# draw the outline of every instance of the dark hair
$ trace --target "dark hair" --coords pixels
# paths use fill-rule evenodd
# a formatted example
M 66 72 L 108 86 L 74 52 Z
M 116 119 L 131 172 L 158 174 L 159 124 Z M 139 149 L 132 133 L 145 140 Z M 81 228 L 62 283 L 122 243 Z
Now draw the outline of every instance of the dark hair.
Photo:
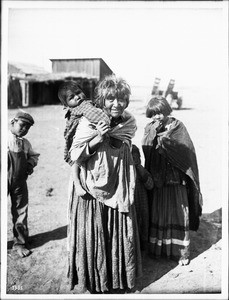
M 109 75 L 104 78 L 98 85 L 95 89 L 95 98 L 96 96 L 95 102 L 97 107 L 102 108 L 104 107 L 104 100 L 110 96 L 111 95 L 116 97 L 120 99 L 125 99 L 127 104 L 126 107 L 129 105 L 129 100 L 131 92 L 130 86 L 129 86 L 125 80 L 119 77 L 117 77 L 113 74 L 114 75 Z
M 58 94 L 59 99 L 64 106 L 68 106 L 67 101 L 68 100 L 72 99 L 75 95 L 82 93 L 84 94 L 84 98 L 83 96 L 82 99 L 86 99 L 86 97 L 79 85 L 74 81 L 70 80 L 72 81 L 66 81 L 59 87 Z
M 155 115 L 159 113 L 161 113 L 165 116 L 169 116 L 172 111 L 172 109 L 168 102 L 165 98 L 161 97 L 153 97 L 148 103 L 146 110 L 146 117 L 149 118 L 150 118 Z

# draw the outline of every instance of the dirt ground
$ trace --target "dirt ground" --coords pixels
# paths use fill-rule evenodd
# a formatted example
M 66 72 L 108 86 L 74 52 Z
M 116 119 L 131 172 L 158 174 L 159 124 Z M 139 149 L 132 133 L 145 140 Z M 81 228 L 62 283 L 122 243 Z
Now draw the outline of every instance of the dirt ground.
M 70 167 L 63 161 L 63 148 L 64 144 L 63 133 L 65 123 L 63 108 L 59 105 L 53 106 L 30 107 L 25 109 L 34 116 L 35 124 L 27 135 L 33 146 L 40 154 L 39 163 L 34 172 L 28 179 L 29 193 L 29 219 L 30 241 L 32 253 L 29 257 L 21 259 L 12 249 L 12 226 L 10 210 L 10 200 L 8 200 L 7 243 L 7 281 L 6 294 L 28 294 L 33 295 L 40 294 L 42 299 L 43 294 L 64 294 L 65 296 L 80 293 L 77 289 L 70 291 L 67 280 L 67 191 Z M 185 123 L 195 145 L 199 164 L 201 185 L 204 201 L 203 214 L 198 232 L 191 232 L 191 260 L 188 266 L 178 266 L 175 262 L 161 259 L 154 260 L 143 254 L 143 277 L 138 283 L 135 294 L 150 294 L 154 295 L 159 294 L 193 294 L 197 295 L 210 294 L 218 296 L 222 293 L 222 217 L 221 167 L 220 154 L 222 142 L 219 137 L 217 148 L 215 141 L 216 135 L 222 123 L 218 124 L 218 128 L 212 127 L 212 118 L 216 112 L 213 102 L 209 102 L 208 95 L 195 95 L 195 101 L 190 101 L 192 96 L 187 97 L 182 110 L 175 110 L 173 114 Z M 134 142 L 140 147 L 144 127 L 148 121 L 144 116 L 145 104 L 144 99 L 134 99 L 128 110 L 133 113 L 137 119 L 138 129 Z M 9 119 L 15 114 L 16 110 L 12 109 L 8 113 Z M 217 163 L 212 157 L 218 156 Z

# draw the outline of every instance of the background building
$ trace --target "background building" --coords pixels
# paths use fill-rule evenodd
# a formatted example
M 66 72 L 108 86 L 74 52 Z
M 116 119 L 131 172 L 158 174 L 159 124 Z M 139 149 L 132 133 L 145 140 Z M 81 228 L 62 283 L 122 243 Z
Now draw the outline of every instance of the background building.
M 113 73 L 107 64 L 100 58 L 83 58 L 79 59 L 51 59 L 52 65 L 52 73 L 48 72 L 36 66 L 14 63 L 8 63 L 8 107 L 10 108 L 23 106 L 24 107 L 34 105 L 56 104 L 60 103 L 57 93 L 60 85 L 66 80 L 74 80 L 80 85 L 88 98 L 94 98 L 94 89 L 97 83 L 105 76 Z

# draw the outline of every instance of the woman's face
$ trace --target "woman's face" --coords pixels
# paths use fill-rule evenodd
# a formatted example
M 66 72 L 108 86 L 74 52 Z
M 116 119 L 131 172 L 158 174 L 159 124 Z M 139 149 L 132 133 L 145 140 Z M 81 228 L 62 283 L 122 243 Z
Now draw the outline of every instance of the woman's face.
M 113 95 L 111 94 L 108 95 L 105 99 L 104 105 L 105 109 L 110 116 L 114 118 L 117 118 L 122 115 L 123 112 L 127 106 L 127 100 L 122 98 L 122 99 L 117 97 L 113 92 Z

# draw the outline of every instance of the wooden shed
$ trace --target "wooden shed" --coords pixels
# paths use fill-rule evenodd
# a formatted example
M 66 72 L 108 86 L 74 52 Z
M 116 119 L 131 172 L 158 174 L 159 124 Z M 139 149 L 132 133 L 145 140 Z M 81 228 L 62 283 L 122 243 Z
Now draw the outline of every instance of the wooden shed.
M 11 62 L 12 63 L 8 63 L 8 107 L 12 108 L 13 107 L 27 106 L 30 104 L 29 101 L 31 94 L 30 80 L 31 76 L 35 76 L 46 75 L 50 73 L 46 71 L 42 68 L 38 66 L 30 64 Z
M 19 70 L 9 63 L 8 69 L 8 107 L 14 107 L 50 104 L 59 104 L 58 93 L 59 86 L 66 80 L 75 80 L 83 90 L 88 98 L 94 98 L 94 89 L 99 80 L 100 80 L 106 75 L 112 74 L 112 71 L 102 59 L 98 58 L 99 59 L 51 59 L 52 65 L 52 73 L 39 70 L 41 71 L 32 72 Z
M 104 76 L 109 75 L 113 73 L 112 71 L 102 58 L 79 58 L 77 59 L 51 59 L 52 65 L 52 72 L 54 73 L 69 72 L 77 72 L 85 76 L 86 77 L 93 77 L 97 79 L 98 80 L 100 80 L 104 78 Z

